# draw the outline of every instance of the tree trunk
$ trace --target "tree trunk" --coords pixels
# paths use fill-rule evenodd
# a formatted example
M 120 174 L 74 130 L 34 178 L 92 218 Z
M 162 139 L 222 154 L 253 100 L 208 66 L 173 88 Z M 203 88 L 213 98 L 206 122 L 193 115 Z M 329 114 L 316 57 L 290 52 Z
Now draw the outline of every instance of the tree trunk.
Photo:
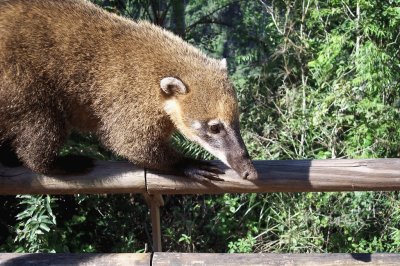
M 175 33 L 183 38 L 185 38 L 185 5 L 184 0 L 171 0 L 172 8 L 172 14 L 173 30 Z

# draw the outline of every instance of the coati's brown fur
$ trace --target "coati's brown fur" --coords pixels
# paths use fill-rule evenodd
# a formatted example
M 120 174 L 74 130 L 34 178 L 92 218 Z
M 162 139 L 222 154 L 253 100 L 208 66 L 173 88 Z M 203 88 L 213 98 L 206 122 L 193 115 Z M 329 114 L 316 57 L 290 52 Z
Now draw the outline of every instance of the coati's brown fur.
M 169 145 L 169 139 L 177 127 L 190 130 L 188 123 L 192 117 L 202 121 L 218 118 L 235 123 L 238 118 L 236 95 L 228 81 L 227 72 L 218 60 L 212 59 L 171 33 L 146 22 L 135 22 L 106 12 L 87 1 L 73 0 L 0 0 L 0 143 L 9 143 L 20 160 L 34 171 L 45 173 L 49 171 L 60 149 L 71 130 L 94 132 L 105 146 L 138 165 L 154 169 L 168 170 L 186 160 Z M 182 81 L 188 91 L 186 95 L 174 94 L 174 99 L 179 102 L 179 110 L 175 110 L 175 115 L 185 115 L 174 121 L 165 110 L 165 103 L 172 97 L 160 90 L 160 80 L 166 77 L 175 77 Z

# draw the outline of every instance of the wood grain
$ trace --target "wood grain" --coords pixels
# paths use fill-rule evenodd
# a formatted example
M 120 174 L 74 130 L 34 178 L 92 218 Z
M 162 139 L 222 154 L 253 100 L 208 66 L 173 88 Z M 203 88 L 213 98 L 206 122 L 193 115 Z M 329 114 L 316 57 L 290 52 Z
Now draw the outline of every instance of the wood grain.
M 106 193 L 110 194 L 115 193 L 146 193 L 144 170 L 139 168 L 134 167 L 131 163 L 125 162 L 111 162 L 97 161 L 94 168 L 89 172 L 83 175 L 65 176 L 67 175 L 57 176 L 47 176 L 34 173 L 28 169 L 23 167 L 11 168 L 6 168 L 0 165 L 0 195 L 31 194 L 95 194 Z
M 202 253 L 159 253 L 157 252 L 153 254 L 152 266 L 160 266 L 179 265 L 183 266 L 188 265 L 217 265 L 222 266 L 231 265 L 256 266 L 263 265 L 308 266 L 358 265 L 381 265 L 383 266 L 400 265 L 400 254 L 318 254 L 314 253 L 306 254 L 278 254 L 266 253 L 246 254 Z
M 75 253 L 74 254 L 60 253 L 45 254 L 41 253 L 0 253 L 0 265 L 5 266 L 27 265 L 28 266 L 51 266 L 55 265 L 59 266 L 70 265 L 101 266 L 150 266 L 151 254 L 147 253 L 121 253 L 103 254 L 83 253 L 79 254 Z
M 221 177 L 226 181 L 199 181 L 195 182 L 190 178 L 170 176 L 149 171 L 146 176 L 147 182 L 147 189 L 150 194 L 208 194 L 229 193 L 270 192 L 312 192 L 335 191 L 385 191 L 400 190 L 400 159 L 374 159 L 356 160 L 346 159 L 338 160 L 298 160 L 276 161 L 255 161 L 254 163 L 258 171 L 260 179 L 254 182 L 241 179 L 233 170 L 229 169 L 217 162 L 226 172 Z

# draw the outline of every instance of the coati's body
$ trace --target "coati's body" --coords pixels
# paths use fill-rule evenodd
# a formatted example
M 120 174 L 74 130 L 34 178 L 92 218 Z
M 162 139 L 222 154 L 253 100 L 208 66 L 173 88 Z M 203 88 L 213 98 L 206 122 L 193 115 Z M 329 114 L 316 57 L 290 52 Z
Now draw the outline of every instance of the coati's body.
M 0 0 L 0 143 L 7 143 L 22 162 L 36 172 L 46 173 L 50 170 L 60 149 L 71 130 L 94 132 L 105 146 L 136 164 L 153 169 L 166 170 L 183 165 L 185 158 L 169 146 L 169 138 L 177 128 L 185 135 L 194 140 L 192 122 L 219 119 L 235 125 L 238 134 L 238 114 L 235 93 L 228 81 L 227 72 L 220 61 L 208 58 L 201 52 L 167 31 L 145 22 L 137 23 L 106 12 L 86 1 L 72 0 Z M 247 153 L 244 147 L 242 158 Z M 179 92 L 180 85 L 185 90 Z

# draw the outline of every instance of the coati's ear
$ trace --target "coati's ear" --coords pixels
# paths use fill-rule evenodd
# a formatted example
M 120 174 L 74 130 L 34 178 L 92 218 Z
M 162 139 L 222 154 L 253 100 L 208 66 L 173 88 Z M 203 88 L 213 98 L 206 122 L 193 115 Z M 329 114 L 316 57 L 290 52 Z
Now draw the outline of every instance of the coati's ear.
M 185 85 L 184 85 L 182 81 L 174 77 L 164 77 L 160 82 L 160 88 L 168 95 L 182 94 L 186 94 L 187 93 L 187 89 Z
M 227 62 L 226 58 L 223 58 L 220 62 L 220 69 L 223 70 L 227 70 Z

